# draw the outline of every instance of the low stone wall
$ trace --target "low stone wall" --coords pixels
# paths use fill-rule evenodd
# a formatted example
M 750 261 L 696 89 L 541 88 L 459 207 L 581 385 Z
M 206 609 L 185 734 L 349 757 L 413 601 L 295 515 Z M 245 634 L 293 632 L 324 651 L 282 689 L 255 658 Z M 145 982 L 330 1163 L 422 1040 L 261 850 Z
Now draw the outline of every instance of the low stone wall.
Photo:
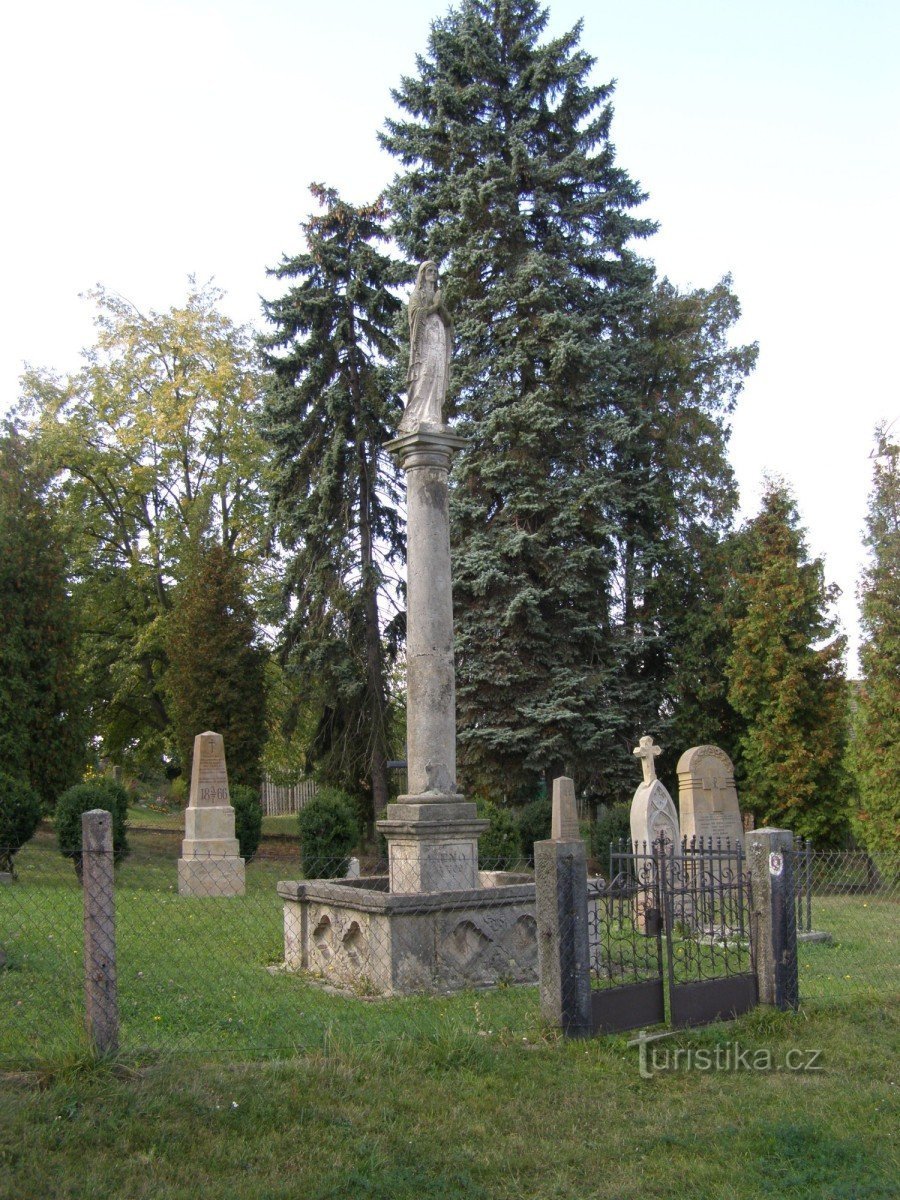
M 348 881 L 281 881 L 277 892 L 284 902 L 285 967 L 290 970 L 306 971 L 333 985 L 368 994 L 446 993 L 468 987 L 537 981 L 537 949 L 534 884 L 530 876 L 499 872 L 480 872 L 480 888 L 434 893 L 389 893 L 387 876 Z

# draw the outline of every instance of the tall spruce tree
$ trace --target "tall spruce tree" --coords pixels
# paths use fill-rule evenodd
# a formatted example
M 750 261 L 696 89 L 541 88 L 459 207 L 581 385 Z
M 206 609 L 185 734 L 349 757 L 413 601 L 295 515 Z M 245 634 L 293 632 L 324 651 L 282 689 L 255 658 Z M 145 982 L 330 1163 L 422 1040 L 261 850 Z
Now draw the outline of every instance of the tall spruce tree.
M 535 0 L 466 0 L 434 25 L 416 77 L 404 78 L 393 96 L 406 117 L 387 121 L 382 141 L 404 166 L 389 190 L 396 238 L 410 257 L 440 261 L 458 337 L 450 396 L 469 444 L 457 460 L 451 499 L 461 760 L 467 782 L 511 791 L 566 768 L 583 782 L 602 773 L 621 723 L 608 701 L 614 670 L 610 584 L 615 558 L 608 464 L 619 421 L 614 395 L 624 369 L 623 332 L 637 319 L 651 283 L 652 269 L 630 249 L 631 240 L 651 233 L 654 225 L 631 214 L 644 195 L 615 161 L 610 135 L 612 85 L 594 86 L 587 80 L 594 61 L 579 47 L 580 25 L 564 36 L 542 42 L 547 16 Z
M 355 792 L 368 789 L 373 813 L 381 812 L 388 800 L 387 766 L 389 730 L 386 653 L 395 653 L 403 619 L 390 613 L 390 597 L 385 585 L 403 553 L 395 471 L 381 447 L 394 433 L 401 406 L 389 370 L 397 351 L 393 328 L 401 304 L 389 289 L 405 277 L 405 271 L 377 248 L 385 240 L 383 205 L 352 206 L 327 187 L 314 184 L 311 190 L 324 210 L 303 224 L 307 251 L 285 259 L 271 274 L 291 284 L 283 296 L 263 305 L 274 330 L 263 339 L 264 359 L 272 374 L 264 405 L 264 429 L 275 451 L 270 488 L 274 528 L 285 551 L 285 570 L 282 653 L 286 664 L 321 709 L 312 755 L 322 776 Z
M 211 729 L 223 736 L 230 781 L 256 787 L 260 781 L 260 761 L 266 736 L 265 650 L 260 641 L 253 611 L 247 599 L 242 566 L 234 554 L 220 544 L 211 543 L 194 551 L 184 578 L 174 592 L 172 606 L 165 623 L 165 646 L 170 663 L 166 678 L 174 735 L 183 769 L 189 776 L 195 735 Z
M 723 603 L 728 579 L 721 540 L 731 526 L 738 492 L 727 454 L 729 418 L 758 353 L 756 345 L 732 346 L 728 337 L 741 312 L 728 276 L 712 288 L 681 292 L 665 278 L 653 287 L 631 330 L 616 403 L 623 419 L 609 465 L 615 488 L 619 664 L 620 707 L 627 730 L 654 728 L 664 745 L 682 746 L 710 740 L 733 752 L 734 716 L 725 700 L 724 666 L 729 644 Z M 666 763 L 672 773 L 678 755 Z
M 47 482 L 28 460 L 28 448 L 11 428 L 0 434 L 0 771 L 29 781 L 46 808 L 52 808 L 61 792 L 78 780 L 85 758 L 86 722 L 77 661 L 77 622 L 67 587 L 65 558 L 47 495 Z
M 866 847 L 876 853 L 900 850 L 900 445 L 883 426 L 876 431 L 873 486 L 869 503 L 866 543 L 872 556 L 861 580 L 860 593 L 863 639 L 860 651 L 862 678 L 857 693 L 852 759 L 859 791 L 859 802 L 853 820 L 854 831 Z
M 730 703 L 747 724 L 740 742 L 739 766 L 743 800 L 761 822 L 785 827 L 822 844 L 838 842 L 846 834 L 848 819 L 847 790 L 843 767 L 847 727 L 846 689 L 843 664 L 844 642 L 829 611 L 838 594 L 835 585 L 825 585 L 822 559 L 809 558 L 795 503 L 784 484 L 769 482 L 759 515 L 749 522 L 738 536 L 733 598 L 733 646 L 727 669 Z

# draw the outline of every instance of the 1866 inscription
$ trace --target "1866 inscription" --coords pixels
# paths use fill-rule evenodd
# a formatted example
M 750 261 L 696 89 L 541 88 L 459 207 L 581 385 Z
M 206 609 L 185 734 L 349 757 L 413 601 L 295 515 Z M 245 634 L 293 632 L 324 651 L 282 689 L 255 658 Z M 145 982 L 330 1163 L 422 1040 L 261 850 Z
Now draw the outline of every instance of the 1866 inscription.
M 222 736 L 211 732 L 207 732 L 198 736 L 195 741 L 190 804 L 195 807 L 218 806 L 230 805 L 230 797 Z

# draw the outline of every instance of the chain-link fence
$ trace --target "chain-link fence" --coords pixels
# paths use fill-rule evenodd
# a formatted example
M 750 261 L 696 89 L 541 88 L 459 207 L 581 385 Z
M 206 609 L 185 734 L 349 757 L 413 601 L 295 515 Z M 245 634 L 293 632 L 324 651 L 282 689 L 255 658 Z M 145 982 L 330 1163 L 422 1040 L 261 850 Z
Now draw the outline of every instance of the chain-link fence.
M 425 1037 L 442 1039 L 458 1030 L 504 1032 L 518 1039 L 541 1036 L 536 996 L 537 962 L 532 875 L 480 868 L 474 889 L 457 888 L 445 905 L 428 895 L 389 893 L 386 862 L 364 861 L 361 877 L 316 884 L 303 880 L 296 843 L 291 854 L 259 855 L 245 866 L 240 888 L 235 886 L 234 860 L 194 859 L 191 879 L 179 878 L 180 839 L 136 828 L 129 831 L 130 855 L 115 868 L 114 904 L 120 1049 L 126 1053 L 265 1058 L 326 1049 L 332 1044 Z M 91 1043 L 85 1031 L 85 896 L 71 859 L 61 857 L 52 831 L 45 828 L 15 856 L 16 879 L 0 884 L 0 1064 L 9 1068 L 85 1052 Z M 346 858 L 321 874 L 345 875 Z
M 534 875 L 525 870 L 489 870 L 482 860 L 475 887 L 453 886 L 450 901 L 425 893 L 390 891 L 385 863 L 364 862 L 360 878 L 323 882 L 303 880 L 296 844 L 248 862 L 238 889 L 231 865 L 205 862 L 206 890 L 179 880 L 180 839 L 138 829 L 130 831 L 131 854 L 114 869 L 118 1044 L 124 1053 L 265 1058 L 326 1049 L 330 1044 L 426 1037 L 440 1039 L 459 1030 L 500 1033 L 519 1041 L 541 1038 Z M 86 1051 L 85 894 L 71 860 L 60 856 L 52 831 L 44 827 L 14 858 L 17 879 L 0 882 L 0 1065 L 16 1067 Z M 900 857 L 824 851 L 798 846 L 794 866 L 801 1004 L 831 1005 L 896 996 L 900 983 L 897 921 L 900 898 Z M 615 887 L 606 897 L 607 919 L 632 914 L 634 897 Z M 721 954 L 721 943 L 710 935 L 708 953 Z M 588 931 L 595 956 L 599 931 Z M 611 976 L 615 959 L 609 955 L 603 969 Z M 343 859 L 332 873 L 343 876 L 347 863 Z
M 849 1003 L 859 999 L 882 999 L 900 995 L 900 853 L 869 854 L 863 851 L 818 850 L 808 843 L 800 842 L 795 845 L 793 869 L 798 949 L 800 1002 L 829 1005 Z

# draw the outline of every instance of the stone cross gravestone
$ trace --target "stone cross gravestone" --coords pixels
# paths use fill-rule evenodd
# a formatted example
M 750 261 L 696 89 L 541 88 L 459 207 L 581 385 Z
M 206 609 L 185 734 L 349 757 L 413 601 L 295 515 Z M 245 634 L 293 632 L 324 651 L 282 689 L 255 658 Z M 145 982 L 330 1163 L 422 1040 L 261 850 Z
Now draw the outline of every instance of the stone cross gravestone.
M 655 759 L 662 751 L 661 747 L 654 745 L 652 737 L 644 736 L 632 753 L 642 760 L 643 781 L 634 794 L 630 817 L 631 839 L 639 851 L 650 853 L 653 845 L 663 837 L 675 847 L 675 853 L 680 854 L 681 838 L 677 813 L 673 802 L 666 788 L 656 776 Z
M 235 834 L 235 815 L 230 799 L 223 739 L 221 735 L 208 731 L 195 737 L 189 805 L 185 812 L 185 836 L 182 846 L 182 856 L 178 863 L 178 887 L 180 895 L 209 897 L 243 895 L 245 890 L 245 862 L 239 855 L 239 844 Z
M 656 775 L 655 760 L 662 752 L 662 748 L 653 744 L 652 737 L 642 736 L 633 752 L 642 761 L 643 781 L 634 794 L 630 816 L 631 841 L 636 854 L 657 855 L 660 847 L 664 847 L 672 875 L 680 873 L 682 850 L 677 812 L 668 791 Z M 639 891 L 635 897 L 635 919 L 640 932 L 653 934 L 659 927 L 659 915 L 650 893 Z M 642 866 L 636 865 L 639 878 L 646 873 L 646 863 Z
M 680 758 L 677 767 L 679 786 L 679 804 L 682 835 L 688 839 L 701 838 L 735 846 L 744 841 L 743 825 L 735 786 L 733 765 L 727 754 L 716 746 L 704 745 L 689 749 Z

